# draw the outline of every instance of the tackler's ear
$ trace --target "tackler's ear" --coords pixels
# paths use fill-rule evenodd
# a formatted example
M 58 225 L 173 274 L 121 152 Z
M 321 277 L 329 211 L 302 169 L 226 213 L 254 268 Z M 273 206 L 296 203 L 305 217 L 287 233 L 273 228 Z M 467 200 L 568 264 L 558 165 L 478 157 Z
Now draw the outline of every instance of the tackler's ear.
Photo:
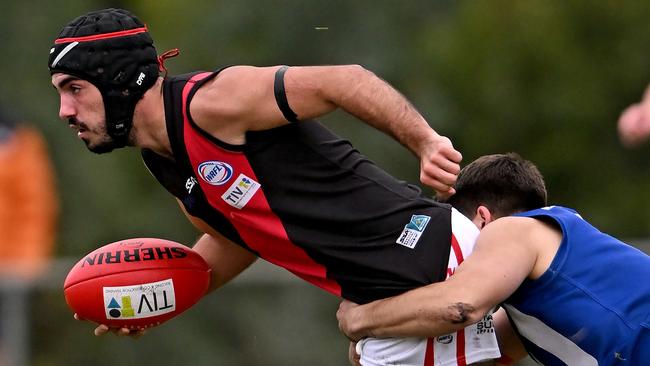
M 476 210 L 475 215 L 472 220 L 475 225 L 480 229 L 482 229 L 488 224 L 493 221 L 495 218 L 490 210 L 485 206 L 479 205 Z

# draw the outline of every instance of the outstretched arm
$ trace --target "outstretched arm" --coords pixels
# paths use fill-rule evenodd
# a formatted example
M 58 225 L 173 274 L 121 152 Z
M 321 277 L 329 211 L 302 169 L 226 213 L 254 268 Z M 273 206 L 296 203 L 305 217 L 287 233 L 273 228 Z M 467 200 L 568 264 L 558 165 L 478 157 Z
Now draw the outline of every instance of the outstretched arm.
M 339 108 L 393 137 L 421 159 L 421 180 L 444 196 L 454 193 L 453 186 L 460 168 L 461 154 L 454 149 L 449 139 L 436 133 L 407 99 L 386 82 L 373 73 L 358 65 L 320 66 L 292 67 L 286 70 L 283 78 L 287 103 L 299 120 L 314 119 Z M 243 143 L 244 131 L 268 129 L 288 123 L 277 104 L 273 86 L 278 67 L 267 67 L 235 66 L 224 70 L 203 91 L 198 92 L 191 105 L 191 112 L 196 122 L 206 130 L 231 143 Z
M 454 149 L 449 139 L 436 133 L 424 118 L 405 97 L 390 85 L 370 71 L 358 65 L 345 66 L 290 68 L 285 75 L 285 81 L 288 101 L 300 119 L 318 117 L 310 107 L 320 99 L 326 105 L 340 108 L 359 119 L 393 137 L 421 159 L 421 181 L 435 189 L 440 194 L 447 196 L 454 193 L 453 186 L 460 168 L 461 154 Z
M 359 306 L 346 302 L 342 303 L 337 314 L 340 329 L 351 339 L 356 340 L 367 336 L 376 337 L 429 337 L 447 334 L 463 328 L 478 321 L 490 310 L 509 296 L 533 270 L 538 257 L 535 245 L 529 245 L 539 230 L 538 222 L 533 219 L 508 217 L 497 220 L 486 226 L 481 233 L 474 251 L 458 268 L 454 275 L 445 281 L 419 288 L 398 296 Z

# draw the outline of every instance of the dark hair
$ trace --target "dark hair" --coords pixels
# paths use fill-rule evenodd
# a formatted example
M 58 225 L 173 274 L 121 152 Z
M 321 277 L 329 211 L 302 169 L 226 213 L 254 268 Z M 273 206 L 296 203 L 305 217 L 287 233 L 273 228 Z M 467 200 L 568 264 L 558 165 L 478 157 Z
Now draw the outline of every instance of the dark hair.
M 482 156 L 463 168 L 459 174 L 455 188 L 457 192 L 446 201 L 451 204 L 462 213 L 471 218 L 479 206 L 486 206 L 495 217 L 500 217 L 547 206 L 547 193 L 543 177 L 534 164 L 515 153 L 507 153 Z

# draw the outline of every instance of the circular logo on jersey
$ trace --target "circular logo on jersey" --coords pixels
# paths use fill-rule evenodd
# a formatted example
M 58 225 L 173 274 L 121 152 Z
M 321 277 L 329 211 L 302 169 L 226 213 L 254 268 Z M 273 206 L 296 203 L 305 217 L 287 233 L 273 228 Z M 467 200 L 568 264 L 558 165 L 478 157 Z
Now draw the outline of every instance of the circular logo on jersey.
M 224 162 L 216 161 L 207 161 L 200 164 L 199 165 L 197 170 L 200 177 L 206 182 L 212 185 L 222 185 L 229 181 L 233 174 L 233 168 L 228 164 Z
M 444 344 L 448 344 L 452 342 L 453 340 L 453 335 L 444 335 L 442 336 L 438 336 L 436 339 L 438 343 Z

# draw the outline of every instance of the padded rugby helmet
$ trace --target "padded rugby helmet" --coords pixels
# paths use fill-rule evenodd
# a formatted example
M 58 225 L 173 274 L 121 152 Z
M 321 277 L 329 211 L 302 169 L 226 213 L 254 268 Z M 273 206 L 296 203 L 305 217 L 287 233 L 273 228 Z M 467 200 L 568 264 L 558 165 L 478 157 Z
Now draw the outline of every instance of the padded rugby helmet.
M 63 28 L 50 51 L 48 66 L 51 74 L 58 72 L 74 75 L 95 85 L 99 90 L 103 98 L 106 117 L 107 131 L 114 141 L 115 147 L 125 147 L 131 127 L 135 106 L 147 90 L 154 85 L 159 75 L 159 66 L 157 53 L 146 27 L 138 18 L 126 10 L 111 8 L 88 13 L 75 19 Z

